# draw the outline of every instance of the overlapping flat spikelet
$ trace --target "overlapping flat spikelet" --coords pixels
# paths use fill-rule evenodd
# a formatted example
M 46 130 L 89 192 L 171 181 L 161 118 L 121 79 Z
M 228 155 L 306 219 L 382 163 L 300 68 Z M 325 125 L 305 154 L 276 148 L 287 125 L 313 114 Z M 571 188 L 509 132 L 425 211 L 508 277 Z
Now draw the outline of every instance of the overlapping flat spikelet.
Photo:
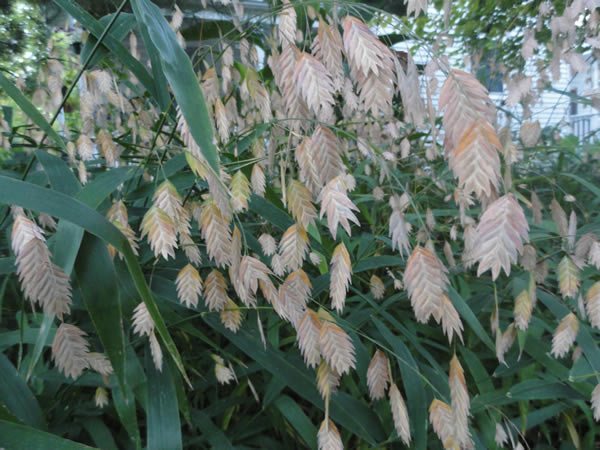
M 396 82 L 395 65 L 395 57 L 388 47 L 383 44 L 364 22 L 352 16 L 346 16 L 342 21 L 344 50 L 348 60 L 352 77 L 358 88 L 360 101 L 364 109 L 369 111 L 374 115 L 387 115 L 391 113 L 391 104 Z
M 301 181 L 293 180 L 289 182 L 287 189 L 287 207 L 290 212 L 298 224 L 299 224 L 305 229 L 307 229 L 309 225 L 314 224 L 317 217 L 317 212 L 312 200 L 311 192 L 307 189 Z
M 328 122 L 332 119 L 333 113 L 333 106 L 335 102 L 333 95 L 335 91 L 333 81 L 329 72 L 325 66 L 317 59 L 308 53 L 302 52 L 297 59 L 294 71 L 294 81 L 297 91 L 298 96 L 303 99 L 311 112 L 316 116 L 319 121 Z
M 227 298 L 227 301 L 224 307 L 220 313 L 220 318 L 223 325 L 228 329 L 234 333 L 238 331 L 241 325 L 242 319 L 242 314 L 238 306 L 229 298 Z
M 329 128 L 319 124 L 315 129 L 309 141 L 311 148 L 310 154 L 313 159 L 311 163 L 314 170 L 318 178 L 319 187 L 325 185 L 335 178 L 345 173 L 345 167 L 342 158 L 342 143 L 334 133 Z
M 309 309 L 307 309 L 303 317 L 300 321 L 297 330 L 297 343 L 303 357 L 306 365 L 310 368 L 318 366 L 321 360 L 320 347 L 319 341 L 321 324 L 320 320 L 315 312 Z
M 326 184 L 319 195 L 318 200 L 321 204 L 320 214 L 320 218 L 326 215 L 329 230 L 333 238 L 336 239 L 338 225 L 342 226 L 348 235 L 351 235 L 350 222 L 360 225 L 360 223 L 353 211 L 357 211 L 358 209 L 347 195 L 347 189 L 342 177 L 338 176 L 333 179 Z
M 336 247 L 333 253 L 330 270 L 330 286 L 329 293 L 332 303 L 332 308 L 339 312 L 343 310 L 345 302 L 347 290 L 350 283 L 352 272 L 350 256 L 344 244 L 340 243 Z
M 248 209 L 248 200 L 250 196 L 251 190 L 250 182 L 241 170 L 239 170 L 232 176 L 230 188 L 231 192 L 231 204 L 234 212 L 240 212 Z
M 78 378 L 89 365 L 88 355 L 89 353 L 89 344 L 85 338 L 86 333 L 79 328 L 73 325 L 65 323 L 61 323 L 56 332 L 52 345 L 52 357 L 59 370 L 66 376 L 74 379 Z
M 418 321 L 425 324 L 433 314 L 437 322 L 440 320 L 442 303 L 445 296 L 446 289 L 449 282 L 447 276 L 447 270 L 433 252 L 427 248 L 418 246 L 413 251 L 407 262 L 406 269 L 404 275 L 404 283 L 408 292 L 415 315 Z
M 388 360 L 386 356 L 379 348 L 374 354 L 369 364 L 367 371 L 367 384 L 369 391 L 370 398 L 373 400 L 378 400 L 384 398 L 387 389 L 390 382 Z
M 590 322 L 593 327 L 600 329 L 600 282 L 595 282 L 589 289 L 586 294 L 585 301 L 585 306 L 587 315 Z
M 459 181 L 459 185 L 467 195 L 474 193 L 480 200 L 491 197 L 498 189 L 501 177 L 499 152 L 502 147 L 492 124 L 495 122 L 495 108 L 489 97 L 486 89 L 474 76 L 464 71 L 452 69 L 440 92 L 439 105 L 440 109 L 444 111 L 443 118 L 443 123 L 445 131 L 445 143 L 446 153 L 452 170 Z
M 411 250 L 411 244 L 410 246 L 409 236 L 411 229 L 411 225 L 406 220 L 403 212 L 397 208 L 393 208 L 389 221 L 389 236 L 392 242 L 392 249 L 398 250 L 401 256 L 409 255 Z
M 381 278 L 374 274 L 370 277 L 369 287 L 372 295 L 375 300 L 380 300 L 384 297 L 385 293 L 385 286 Z
M 70 313 L 71 297 L 71 289 L 69 278 L 64 271 L 52 262 L 51 255 L 44 238 L 42 230 L 22 213 L 15 215 L 11 236 L 12 249 L 16 257 L 17 274 L 24 294 L 32 303 L 38 303 L 42 308 L 45 314 L 56 316 L 62 320 L 64 315 Z
M 128 214 L 127 209 L 123 201 L 119 200 L 113 204 L 107 213 L 107 219 L 111 221 L 126 237 L 135 255 L 138 255 L 138 247 L 137 238 L 135 232 L 128 223 Z M 109 245 L 109 251 L 113 257 L 116 251 L 113 247 Z M 120 251 L 118 255 L 122 258 Z
M 288 275 L 277 291 L 276 300 L 274 304 L 276 312 L 284 319 L 288 321 L 297 329 L 306 311 L 306 306 L 308 302 L 310 295 L 311 284 L 309 278 L 303 270 L 299 269 Z M 273 289 L 267 289 L 270 291 Z
M 312 54 L 325 66 L 332 77 L 333 86 L 335 91 L 339 91 L 342 89 L 344 80 L 343 47 L 342 37 L 336 24 L 331 25 L 321 18 L 319 24 L 316 36 L 311 46 Z
M 534 223 L 538 225 L 542 223 L 543 217 L 543 205 L 539 199 L 539 198 L 535 192 L 532 192 L 531 197 L 531 206 L 533 215 Z
M 434 398 L 429 408 L 429 419 L 435 433 L 442 442 L 444 449 L 460 450 L 459 444 L 455 436 L 455 429 L 454 416 L 451 406 L 442 401 Z
M 297 29 L 297 19 L 296 12 L 293 6 L 288 0 L 284 0 L 282 9 L 278 16 L 278 20 L 279 24 L 278 29 L 278 36 L 280 44 L 282 45 L 295 42 Z
M 423 126 L 425 121 L 425 105 L 420 95 L 421 91 L 419 79 L 420 79 L 420 74 L 416 65 L 409 51 L 407 57 L 407 62 L 406 73 L 402 68 L 399 63 L 395 66 L 398 77 L 398 89 L 401 95 L 405 118 L 409 119 L 416 127 Z
M 321 325 L 319 342 L 322 356 L 327 363 L 333 370 L 341 375 L 349 372 L 351 368 L 354 368 L 356 363 L 354 346 L 348 334 L 335 323 L 325 320 Z
M 318 449 L 321 450 L 343 450 L 343 443 L 339 431 L 333 422 L 333 421 L 326 419 L 322 422 L 319 431 L 317 435 Z
M 271 271 L 263 262 L 252 256 L 246 255 L 241 258 L 238 274 L 239 273 L 238 281 L 242 286 L 239 292 L 245 293 L 239 297 L 246 306 L 256 306 L 256 298 L 255 296 L 258 289 L 258 284 L 259 280 L 265 283 L 272 283 L 268 275 L 273 275 Z
M 510 324 L 507 328 L 503 333 L 497 333 L 496 338 L 496 355 L 499 362 L 505 364 L 505 360 L 504 356 L 513 344 L 517 334 L 516 328 L 514 324 Z
M 180 270 L 176 278 L 176 285 L 178 298 L 181 303 L 188 307 L 196 307 L 203 290 L 202 280 L 198 271 L 190 263 Z
M 258 164 L 254 164 L 252 169 L 251 176 L 251 182 L 252 192 L 260 197 L 264 197 L 266 189 L 266 177 L 263 168 Z
M 492 271 L 492 279 L 496 280 L 502 268 L 506 274 L 510 276 L 511 265 L 517 262 L 518 256 L 523 252 L 523 244 L 527 242 L 529 229 L 523 210 L 512 194 L 506 194 L 495 201 L 485 210 L 476 229 L 475 242 L 470 256 L 479 263 L 477 274 L 480 275 L 488 270 Z
M 315 197 L 319 193 L 322 185 L 320 176 L 321 170 L 317 172 L 317 166 L 315 158 L 317 153 L 313 147 L 312 139 L 309 137 L 305 137 L 296 148 L 294 155 L 299 169 L 299 178 Z
M 391 383 L 389 390 L 389 400 L 395 429 L 398 434 L 406 446 L 410 448 L 411 439 L 411 435 L 408 411 L 407 410 L 406 405 L 400 391 L 395 383 Z
M 218 270 L 214 269 L 206 276 L 205 283 L 205 304 L 210 311 L 222 311 L 225 307 L 229 300 L 227 293 L 227 285 L 224 277 Z
M 551 202 L 550 207 L 552 218 L 557 228 L 558 233 L 561 237 L 566 238 L 568 234 L 568 221 L 566 213 L 555 198 Z
M 265 256 L 271 256 L 276 253 L 277 249 L 277 244 L 275 239 L 269 234 L 263 233 L 258 239 L 261 246 L 263 252 Z
M 557 271 L 560 293 L 565 298 L 575 298 L 579 290 L 580 281 L 579 270 L 572 260 L 570 256 L 567 255 L 562 258 L 558 265 Z
M 223 267 L 231 263 L 230 251 L 231 239 L 231 234 L 228 221 L 217 204 L 211 200 L 207 200 L 203 205 L 200 220 L 201 233 L 202 237 L 205 242 L 208 255 L 219 267 Z
M 162 349 L 154 332 L 153 332 L 148 336 L 149 340 L 149 343 L 151 354 L 152 359 L 155 367 L 158 371 L 162 371 L 163 358 L 163 354 Z
M 514 320 L 515 326 L 519 329 L 523 331 L 527 329 L 531 318 L 533 308 L 533 304 L 528 290 L 524 288 L 515 299 L 514 310 Z
M 462 343 L 463 339 L 462 334 L 463 328 L 463 324 L 457 311 L 453 304 L 446 294 L 442 299 L 440 313 L 440 320 L 444 334 L 446 335 L 451 344 L 454 334 L 459 338 Z
M 566 355 L 570 350 L 575 342 L 579 329 L 579 321 L 574 313 L 568 313 L 561 321 L 555 330 L 553 335 L 551 352 L 554 357 L 560 358 Z
M 175 257 L 175 250 L 177 247 L 177 234 L 174 222 L 165 211 L 153 205 L 145 214 L 141 224 L 141 238 L 147 236 L 151 248 L 156 257 L 161 256 L 166 259 L 170 257 Z
M 215 376 L 219 384 L 223 385 L 228 384 L 236 378 L 231 368 L 226 365 L 224 359 L 217 355 L 211 355 L 215 363 L 214 370 Z
M 302 267 L 302 265 L 308 251 L 308 236 L 304 228 L 298 225 L 292 225 L 286 230 L 281 239 L 279 245 L 279 255 L 281 256 L 284 269 L 288 269 L 292 271 L 296 270 Z
M 471 437 L 468 425 L 468 420 L 470 413 L 470 402 L 463 370 L 463 369 L 455 354 L 450 362 L 449 383 L 451 399 L 451 403 L 454 421 L 454 434 L 461 447 L 466 448 L 471 448 L 472 444 Z
M 335 392 L 339 386 L 340 382 L 340 374 L 330 367 L 325 360 L 321 360 L 321 362 L 317 370 L 316 377 L 317 388 L 323 399 L 326 400 Z

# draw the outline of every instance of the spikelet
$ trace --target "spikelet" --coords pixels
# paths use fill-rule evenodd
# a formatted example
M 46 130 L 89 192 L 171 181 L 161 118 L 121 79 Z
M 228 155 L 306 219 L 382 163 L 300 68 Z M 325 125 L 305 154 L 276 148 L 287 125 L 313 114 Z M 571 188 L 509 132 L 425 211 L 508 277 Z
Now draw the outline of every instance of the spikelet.
M 405 221 L 404 213 L 397 208 L 393 208 L 389 221 L 389 233 L 392 243 L 392 250 L 398 250 L 401 256 L 409 255 L 411 248 L 409 238 L 409 234 L 411 230 L 411 224 Z
M 242 257 L 238 272 L 239 276 L 238 280 L 242 287 L 243 288 L 239 290 L 244 293 L 239 297 L 246 306 L 256 306 L 256 300 L 255 295 L 258 289 L 258 284 L 259 280 L 265 283 L 272 283 L 268 275 L 272 275 L 271 270 L 263 263 L 259 260 L 251 256 L 246 255 Z
M 170 181 L 166 180 L 157 188 L 153 196 L 153 206 L 165 212 L 173 222 L 175 225 L 179 226 L 179 222 L 188 218 L 189 223 L 189 217 L 184 209 L 182 205 L 182 199 L 175 187 Z
M 344 80 L 344 71 L 342 50 L 343 46 L 342 37 L 338 30 L 337 25 L 330 25 L 324 20 L 320 18 L 316 37 L 313 41 L 311 49 L 314 56 L 321 61 L 331 75 L 335 91 L 339 91 L 342 89 Z
M 560 358 L 564 356 L 569 352 L 575 341 L 579 330 L 579 322 L 575 314 L 570 313 L 563 318 L 554 332 L 552 342 L 552 347 L 551 354 L 556 358 Z
M 85 338 L 86 333 L 77 327 L 73 325 L 65 323 L 61 323 L 56 332 L 52 345 L 52 357 L 58 369 L 66 376 L 74 379 L 78 378 L 89 365 L 88 357 L 89 351 L 89 345 Z
M 542 223 L 543 217 L 542 215 L 543 205 L 539 199 L 539 198 L 535 192 L 531 192 L 531 205 L 533 216 L 533 220 L 536 225 L 538 225 Z
M 561 237 L 566 238 L 568 234 L 568 221 L 566 213 L 564 210 L 554 197 L 551 202 L 550 207 L 552 218 L 556 225 L 558 233 Z
M 516 328 L 523 331 L 527 330 L 531 317 L 532 313 L 533 305 L 528 289 L 523 289 L 525 290 L 521 291 L 515 300 L 514 309 L 514 320 Z
M 294 155 L 299 169 L 299 178 L 315 197 L 317 195 L 322 185 L 320 176 L 317 170 L 316 155 L 317 151 L 313 147 L 312 139 L 306 136 L 296 148 Z
M 454 434 L 461 447 L 472 447 L 470 432 L 468 426 L 468 418 L 470 414 L 470 402 L 463 370 L 463 369 L 455 354 L 450 362 L 449 379 L 449 383 L 452 409 L 454 420 Z
M 180 245 L 186 257 L 190 263 L 197 266 L 201 264 L 202 260 L 199 248 L 198 247 L 189 233 L 189 229 L 179 229 L 179 239 Z
M 441 315 L 442 302 L 445 296 L 446 288 L 449 282 L 447 276 L 447 270 L 442 263 L 432 251 L 427 248 L 417 246 L 413 251 L 407 262 L 406 269 L 404 275 L 404 283 L 408 292 L 415 315 L 418 321 L 422 323 L 426 323 L 432 315 L 439 322 Z
M 343 443 L 339 432 L 337 428 L 333 422 L 329 419 L 325 419 L 322 423 L 319 430 L 318 435 L 317 433 L 318 450 L 343 450 Z
M 406 13 L 407 17 L 414 13 L 415 18 L 422 13 L 427 13 L 428 4 L 428 0 L 406 0 L 403 2 L 407 5 L 406 8 Z
M 496 333 L 496 355 L 499 362 L 505 364 L 505 360 L 504 356 L 513 344 L 517 333 L 516 328 L 514 324 L 510 324 L 504 332 L 505 333 Z
M 93 352 L 88 353 L 86 358 L 89 365 L 89 368 L 97 372 L 102 376 L 107 377 L 113 373 L 113 368 L 109 360 L 105 354 L 101 353 Z
M 566 255 L 562 259 L 558 264 L 557 273 L 560 291 L 562 296 L 565 298 L 575 298 L 579 290 L 580 281 L 579 270 L 572 260 L 570 256 Z
M 217 270 L 213 269 L 206 278 L 205 283 L 205 303 L 209 311 L 222 311 L 230 300 L 227 294 L 227 287 L 225 279 L 221 273 Z
M 481 200 L 490 197 L 497 191 L 500 180 L 500 161 L 498 153 L 502 147 L 492 125 L 495 121 L 495 108 L 489 97 L 486 89 L 474 76 L 464 71 L 452 69 L 440 92 L 439 105 L 440 109 L 444 111 L 443 120 L 445 131 L 445 147 L 450 166 L 455 175 L 459 180 L 459 185 L 467 195 L 473 193 Z
M 222 323 L 226 328 L 235 333 L 239 330 L 242 320 L 242 314 L 238 306 L 232 300 L 228 298 L 224 308 L 220 313 L 220 318 Z
M 390 382 L 388 363 L 389 364 L 387 357 L 382 351 L 378 349 L 373 356 L 369 364 L 367 371 L 367 384 L 369 391 L 370 398 L 374 401 L 384 398 L 387 389 Z
M 429 408 L 429 419 L 435 433 L 442 442 L 444 449 L 460 450 L 459 444 L 455 436 L 455 427 L 453 410 L 449 405 L 444 402 L 434 398 Z
M 216 98 L 214 105 L 214 119 L 219 138 L 222 143 L 225 143 L 229 140 L 230 134 L 229 135 L 231 123 L 230 125 L 225 108 L 220 98 Z
M 45 314 L 55 316 L 62 320 L 64 314 L 70 313 L 71 297 L 71 288 L 68 277 L 63 270 L 53 263 L 41 229 L 23 214 L 22 212 L 16 212 L 11 235 L 11 243 L 13 251 L 16 256 L 17 275 L 25 296 L 33 303 L 37 303 L 42 306 Z
M 323 399 L 326 400 L 335 392 L 339 386 L 340 382 L 340 375 L 333 369 L 329 366 L 325 360 L 322 360 L 318 367 L 316 375 L 317 387 Z
M 250 183 L 247 178 L 241 170 L 238 170 L 233 176 L 231 180 L 230 191 L 231 189 L 231 204 L 234 212 L 240 212 L 248 209 L 248 202 L 251 192 L 251 188 Z
M 600 422 L 600 384 L 599 384 L 593 389 L 591 397 L 591 403 L 594 419 L 596 422 Z
M 311 192 L 299 181 L 293 180 L 289 182 L 287 189 L 287 208 L 290 212 L 298 224 L 299 224 L 305 229 L 307 229 L 309 225 L 314 224 L 317 217 L 317 211 L 311 200 Z
M 297 23 L 297 17 L 296 12 L 293 6 L 288 0 L 284 0 L 282 9 L 278 16 L 278 29 L 279 43 L 283 46 L 286 44 L 292 44 L 296 41 Z
M 380 114 L 386 116 L 392 113 L 391 105 L 395 87 L 396 76 L 395 72 L 396 64 L 396 59 L 390 49 L 381 42 L 365 23 L 352 16 L 347 16 L 342 20 L 344 49 L 348 60 L 352 77 L 359 89 L 359 98 L 364 109 L 369 111 L 376 116 Z
M 279 244 L 279 254 L 282 260 L 284 272 L 287 269 L 294 271 L 302 267 L 302 265 L 308 251 L 308 236 L 305 230 L 300 225 L 292 225 L 284 233 Z
M 496 446 L 497 444 L 500 448 L 501 447 L 508 442 L 508 436 L 502 424 L 500 423 L 496 423 L 495 440 Z
M 127 209 L 123 201 L 119 200 L 113 204 L 107 213 L 107 219 L 111 221 L 126 237 L 132 249 L 133 252 L 137 257 L 138 253 L 138 246 L 136 234 L 129 224 L 128 221 L 128 214 Z M 109 245 L 109 252 L 113 257 L 116 252 L 115 248 Z M 119 252 L 119 256 L 122 260 L 123 255 Z
M 215 376 L 219 384 L 223 385 L 228 384 L 236 378 L 231 368 L 225 365 L 225 361 L 220 356 L 212 354 L 212 357 L 215 363 L 214 370 Z
M 398 434 L 406 446 L 410 448 L 411 438 L 411 433 L 408 412 L 403 398 L 396 384 L 395 383 L 391 383 L 389 391 L 389 400 L 395 429 Z
M 321 204 L 320 218 L 327 214 L 328 228 L 333 238 L 336 239 L 338 225 L 342 225 L 347 234 L 351 236 L 350 221 L 360 226 L 360 222 L 353 212 L 359 210 L 347 196 L 346 187 L 342 177 L 338 176 L 326 184 L 319 195 L 318 200 Z
M 597 282 L 591 286 L 587 292 L 585 299 L 586 312 L 591 325 L 595 328 L 600 329 L 600 282 Z
M 396 64 L 396 70 L 398 77 L 398 89 L 401 95 L 405 120 L 409 120 L 415 127 L 420 127 L 424 125 L 426 115 L 424 102 L 420 94 L 421 91 L 419 82 L 420 76 L 418 69 L 410 53 L 408 51 L 406 65 L 406 74 L 399 63 Z M 410 152 L 410 145 L 406 148 Z M 406 143 L 410 144 L 407 140 Z
M 107 406 L 109 402 L 108 393 L 106 389 L 102 387 L 98 387 L 95 392 L 94 401 L 96 407 L 101 409 L 105 406 Z
M 231 234 L 228 221 L 217 204 L 211 200 L 207 200 L 203 205 L 200 220 L 201 233 L 206 245 L 208 255 L 215 262 L 218 267 L 223 267 L 231 263 L 230 249 L 231 243 Z
M 261 246 L 263 252 L 265 256 L 270 256 L 274 255 L 277 250 L 277 244 L 274 238 L 270 234 L 263 233 L 258 239 Z
M 305 362 L 306 366 L 310 368 L 317 367 L 321 360 L 320 347 L 319 343 L 321 323 L 317 315 L 314 311 L 307 309 L 297 328 L 297 343 Z
M 94 145 L 92 141 L 89 137 L 82 133 L 77 140 L 77 152 L 79 156 L 82 161 L 88 161 L 94 159 Z
M 294 70 L 294 82 L 297 91 L 297 95 L 305 102 L 309 109 L 317 118 L 320 122 L 328 122 L 332 120 L 333 112 L 333 106 L 335 102 L 333 95 L 335 91 L 333 81 L 330 74 L 322 63 L 312 55 L 302 52 L 297 59 Z
M 152 359 L 155 367 L 158 371 L 162 371 L 163 355 L 162 349 L 153 330 L 149 336 L 149 343 Z
M 312 286 L 306 273 L 303 270 L 299 269 L 288 275 L 284 281 L 280 286 L 276 295 L 276 299 L 273 303 L 276 311 L 282 318 L 288 321 L 298 330 L 299 324 L 305 313 L 307 304 L 309 300 Z M 274 289 L 269 288 L 268 291 L 273 291 Z
M 575 251 L 573 259 L 578 267 L 583 267 L 589 260 L 590 256 L 590 252 L 595 243 L 598 242 L 597 237 L 594 233 L 584 233 L 577 242 L 575 246 Z
M 197 306 L 199 298 L 202 294 L 203 287 L 202 280 L 198 271 L 190 264 L 188 264 L 180 270 L 176 278 L 176 283 L 177 293 L 179 301 L 189 308 Z
M 330 367 L 336 372 L 342 375 L 349 372 L 351 368 L 354 368 L 356 363 L 354 346 L 348 334 L 337 325 L 325 319 L 321 325 L 319 342 L 322 356 Z
M 370 290 L 372 295 L 375 300 L 380 300 L 384 298 L 385 292 L 385 286 L 381 278 L 374 274 L 370 279 Z
M 266 190 L 266 179 L 265 174 L 260 164 L 254 164 L 252 169 L 251 176 L 251 182 L 252 192 L 256 195 L 263 198 Z
M 463 325 L 459 315 L 450 299 L 449 299 L 447 295 L 443 295 L 440 312 L 440 320 L 444 334 L 446 335 L 451 344 L 454 334 L 462 341 L 463 341 L 462 333 L 463 329 Z
M 350 256 L 344 244 L 340 243 L 334 250 L 331 262 L 330 273 L 330 297 L 332 301 L 332 308 L 339 312 L 343 310 L 345 302 L 347 289 L 350 283 L 352 272 L 351 261 Z
M 311 176 L 317 175 L 318 183 L 319 187 L 325 185 L 335 178 L 345 173 L 345 167 L 342 158 L 342 144 L 335 134 L 329 128 L 322 125 L 317 125 L 308 143 L 312 148 L 310 154 L 313 159 L 311 163 L 314 174 L 304 174 L 307 176 L 301 178 L 309 189 L 311 189 L 310 181 L 305 180 Z M 309 165 L 308 170 L 312 169 Z
M 486 271 L 491 269 L 493 281 L 497 278 L 502 268 L 506 275 L 510 275 L 511 264 L 516 263 L 518 256 L 523 252 L 523 244 L 528 241 L 528 234 L 529 228 L 523 210 L 512 194 L 507 194 L 495 201 L 485 210 L 476 229 L 475 243 L 471 254 L 472 258 L 479 262 L 477 274 L 479 276 Z
M 590 249 L 588 259 L 589 264 L 593 265 L 596 269 L 600 270 L 600 241 L 595 241 L 590 247 Z
M 141 224 L 141 238 L 147 236 L 151 249 L 156 257 L 161 256 L 166 259 L 170 257 L 175 257 L 175 250 L 177 246 L 176 238 L 177 236 L 175 224 L 168 214 L 164 211 L 153 205 L 145 214 Z
M 134 313 L 132 317 L 133 327 L 134 332 L 140 336 L 150 336 L 154 331 L 154 322 L 144 302 L 140 302 L 134 310 Z

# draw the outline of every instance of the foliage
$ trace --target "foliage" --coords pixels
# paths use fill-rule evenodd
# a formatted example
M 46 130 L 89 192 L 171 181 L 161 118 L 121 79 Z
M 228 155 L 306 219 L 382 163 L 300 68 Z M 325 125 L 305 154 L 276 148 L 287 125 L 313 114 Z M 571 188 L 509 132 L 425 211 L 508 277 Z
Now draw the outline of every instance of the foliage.
M 593 149 L 544 135 L 534 117 L 502 128 L 486 89 L 470 71 L 450 67 L 439 46 L 422 72 L 409 55 L 401 60 L 361 19 L 363 11 L 376 21 L 382 12 L 351 3 L 282 2 L 266 16 L 249 21 L 236 1 L 229 8 L 234 26 L 219 42 L 200 47 L 190 58 L 183 48 L 182 12 L 176 8 L 168 21 L 150 0 L 131 0 L 131 14 L 123 7 L 98 21 L 72 0 L 55 1 L 91 34 L 75 67 L 43 60 L 32 104 L 10 77 L 0 76 L 1 88 L 28 117 L 27 123 L 3 121 L 2 145 L 10 153 L 1 170 L 0 308 L 0 446 L 8 448 L 265 448 L 537 448 L 591 448 L 597 440 L 600 407 L 598 329 L 600 325 L 600 237 L 598 161 Z M 427 1 L 409 1 L 408 12 L 418 14 Z M 515 102 L 525 106 L 532 96 L 523 94 Z M 143 50 L 152 65 L 138 61 Z M 67 120 L 56 124 L 61 109 Z

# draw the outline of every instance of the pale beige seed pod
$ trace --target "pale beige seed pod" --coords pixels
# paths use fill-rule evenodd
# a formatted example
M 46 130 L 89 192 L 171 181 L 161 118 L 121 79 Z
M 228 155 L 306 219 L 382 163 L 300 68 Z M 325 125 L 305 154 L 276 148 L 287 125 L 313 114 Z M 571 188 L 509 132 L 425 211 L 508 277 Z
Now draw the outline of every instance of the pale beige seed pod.
M 226 365 L 225 361 L 220 356 L 213 354 L 211 357 L 215 363 L 214 370 L 215 376 L 219 384 L 223 385 L 228 384 L 235 379 L 235 375 L 233 371 L 230 367 Z
M 95 392 L 94 402 L 96 407 L 101 409 L 108 405 L 109 403 L 108 391 L 104 388 L 102 387 L 98 387 Z
M 52 357 L 58 369 L 66 376 L 74 379 L 78 378 L 89 365 L 88 357 L 89 351 L 89 344 L 85 338 L 86 334 L 84 331 L 73 325 L 65 323 L 61 323 L 56 332 L 52 345 Z
M 406 446 L 410 448 L 411 439 L 411 435 L 408 411 L 407 410 L 406 405 L 400 391 L 395 383 L 391 383 L 389 391 L 389 397 L 393 420 L 396 431 Z
M 149 343 L 151 354 L 152 359 L 155 367 L 158 371 L 162 372 L 163 360 L 163 354 L 162 349 L 153 330 L 149 336 Z
M 348 334 L 335 323 L 325 320 L 321 325 L 319 342 L 321 353 L 323 357 L 333 370 L 342 375 L 349 372 L 351 368 L 355 368 L 356 362 L 354 345 Z
M 468 419 L 470 415 L 470 401 L 463 369 L 455 354 L 450 362 L 449 381 L 452 408 L 454 421 L 454 434 L 461 447 L 469 448 L 473 446 L 468 425 Z
M 258 239 L 261 246 L 263 252 L 265 256 L 271 256 L 275 254 L 277 250 L 277 244 L 275 239 L 269 234 L 263 233 Z
M 214 269 L 207 275 L 205 282 L 205 304 L 210 311 L 222 311 L 230 300 L 227 293 L 227 285 L 224 276 L 218 270 Z
M 373 273 L 370 279 L 370 290 L 372 295 L 375 300 L 380 300 L 384 298 L 385 292 L 385 286 L 382 279 Z
M 574 313 L 570 313 L 563 318 L 554 332 L 552 342 L 551 354 L 556 358 L 560 358 L 566 355 L 570 350 L 575 342 L 579 329 L 579 322 Z
M 520 330 L 525 331 L 528 327 L 531 317 L 533 308 L 533 304 L 528 289 L 523 289 L 525 290 L 521 291 L 515 300 L 514 309 L 514 318 L 515 326 Z
M 600 384 L 598 384 L 594 389 L 592 392 L 591 399 L 591 403 L 594 419 L 596 422 L 600 422 Z
M 586 293 L 585 304 L 587 315 L 590 322 L 593 327 L 600 329 L 600 282 L 596 282 L 596 283 L 592 285 Z
M 360 225 L 360 223 L 353 211 L 358 211 L 358 209 L 347 195 L 347 190 L 342 177 L 338 176 L 329 181 L 322 189 L 317 201 L 321 203 L 320 218 L 322 218 L 326 215 L 329 230 L 333 238 L 336 240 L 338 225 L 342 226 L 348 235 L 351 235 L 350 222 Z
M 332 308 L 339 312 L 343 310 L 345 304 L 346 294 L 351 280 L 352 270 L 350 256 L 344 244 L 340 243 L 336 247 L 333 253 L 330 269 L 330 296 L 332 303 Z
M 333 421 L 326 419 L 322 422 L 317 436 L 318 448 L 320 450 L 343 450 L 343 443 L 339 431 L 333 422 Z
M 294 224 L 285 231 L 279 243 L 279 254 L 284 273 L 287 270 L 294 271 L 300 269 L 307 254 L 309 249 L 309 241 L 308 236 L 304 228 L 300 225 Z M 276 263 L 272 258 L 272 265 Z M 277 273 L 274 266 L 273 268 L 274 272 Z
M 388 359 L 382 351 L 378 349 L 373 356 L 369 364 L 367 371 L 367 384 L 369 391 L 370 398 L 375 401 L 384 398 L 388 386 L 390 382 L 389 369 L 389 364 Z
M 203 288 L 202 280 L 198 271 L 190 263 L 181 269 L 178 274 L 175 281 L 177 290 L 177 294 L 179 301 L 189 308 L 197 306 L 199 299 L 202 294 Z
M 162 256 L 165 259 L 169 259 L 169 257 L 175 257 L 175 250 L 177 247 L 177 236 L 175 224 L 166 212 L 154 206 L 145 214 L 141 224 L 142 238 L 147 236 L 151 248 L 156 257 Z
M 442 443 L 445 449 L 460 450 L 460 446 L 455 435 L 455 427 L 453 410 L 449 405 L 442 401 L 434 398 L 429 408 L 429 419 L 434 431 Z
M 306 365 L 310 368 L 318 366 L 321 360 L 320 345 L 320 333 L 321 323 L 319 318 L 315 312 L 309 309 L 307 309 L 297 328 L 297 343 L 303 357 Z
M 231 204 L 234 212 L 241 212 L 248 209 L 248 202 L 251 192 L 251 186 L 249 181 L 242 171 L 238 170 L 232 177 L 230 186 L 231 194 Z
M 222 323 L 226 328 L 235 333 L 239 330 L 242 320 L 242 314 L 238 306 L 232 300 L 228 298 L 226 303 L 223 309 L 220 313 L 220 318 Z
M 317 212 L 315 207 L 312 202 L 312 193 L 306 188 L 302 182 L 295 180 L 291 180 L 288 185 L 286 198 L 287 202 L 287 208 L 290 212 L 298 224 L 299 224 L 305 229 L 307 229 L 309 225 L 314 224 L 317 217 Z
M 561 294 L 564 298 L 575 298 L 579 290 L 580 281 L 579 270 L 572 260 L 570 256 L 566 255 L 562 259 L 558 265 L 557 275 L 559 283 L 559 287 Z
M 326 401 L 336 391 L 339 386 L 340 382 L 340 375 L 333 369 L 329 366 L 325 360 L 321 360 L 316 375 L 316 379 L 317 387 L 322 398 Z

